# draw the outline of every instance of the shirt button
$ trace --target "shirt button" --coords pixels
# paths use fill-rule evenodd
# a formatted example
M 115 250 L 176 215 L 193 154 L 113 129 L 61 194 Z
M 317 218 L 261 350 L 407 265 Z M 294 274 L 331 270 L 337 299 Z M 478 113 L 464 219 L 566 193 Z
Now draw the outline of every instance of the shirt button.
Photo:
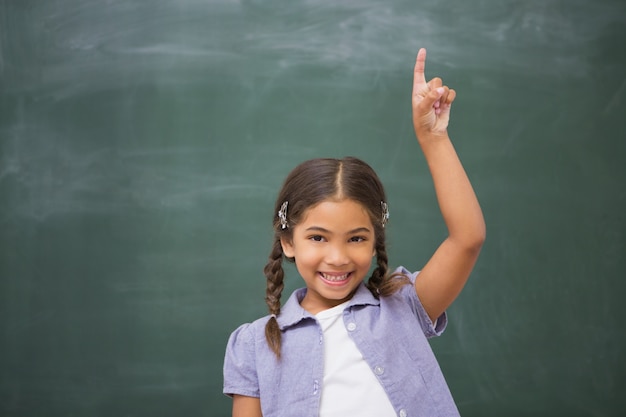
M 405 409 L 401 409 L 399 412 L 399 417 L 407 417 L 407 413 Z
M 356 323 L 352 322 L 350 322 L 349 324 L 348 322 L 347 329 L 349 331 L 353 331 L 355 330 L 357 326 Z
M 374 373 L 377 375 L 382 375 L 384 372 L 384 368 L 381 366 L 376 366 L 374 369 Z

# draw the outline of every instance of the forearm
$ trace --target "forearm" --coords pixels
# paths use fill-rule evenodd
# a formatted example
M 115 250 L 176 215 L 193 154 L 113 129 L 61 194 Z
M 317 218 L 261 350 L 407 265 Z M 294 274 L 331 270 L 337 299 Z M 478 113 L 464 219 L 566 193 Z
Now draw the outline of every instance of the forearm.
M 449 234 L 449 239 L 467 249 L 480 249 L 485 238 L 485 223 L 480 206 L 471 184 L 454 148 L 447 134 L 442 136 L 420 137 L 419 142 L 427 162 L 432 177 L 439 206 Z

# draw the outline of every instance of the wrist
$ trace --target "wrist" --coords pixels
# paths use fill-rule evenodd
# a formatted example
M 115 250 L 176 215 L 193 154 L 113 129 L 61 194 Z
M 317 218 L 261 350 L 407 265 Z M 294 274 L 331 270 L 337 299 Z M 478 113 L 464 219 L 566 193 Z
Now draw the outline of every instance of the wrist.
M 450 139 L 446 129 L 445 131 L 439 132 L 424 132 L 416 133 L 418 143 L 422 146 L 426 146 L 433 143 L 439 143 L 451 140 Z

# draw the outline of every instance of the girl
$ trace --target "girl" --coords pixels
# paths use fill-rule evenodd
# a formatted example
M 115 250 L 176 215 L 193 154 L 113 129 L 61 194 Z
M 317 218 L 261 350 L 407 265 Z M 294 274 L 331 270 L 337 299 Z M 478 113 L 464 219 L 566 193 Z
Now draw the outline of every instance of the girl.
M 424 75 L 426 50 L 420 49 L 415 65 L 412 101 L 414 129 L 432 175 L 439 205 L 449 234 L 419 273 L 411 273 L 402 267 L 389 274 L 384 233 L 389 214 L 383 187 L 374 171 L 365 163 L 355 158 L 310 160 L 299 165 L 288 175 L 278 196 L 274 221 L 275 239 L 265 271 L 267 279 L 266 299 L 270 315 L 238 328 L 229 338 L 224 365 L 224 393 L 233 397 L 232 417 L 317 416 L 429 416 L 458 416 L 458 411 L 426 338 L 442 334 L 447 322 L 445 311 L 462 289 L 476 261 L 485 237 L 485 225 L 479 204 L 447 133 L 451 105 L 456 92 L 443 85 L 439 77 L 426 82 Z M 307 287 L 294 292 L 282 308 L 280 303 L 284 274 L 282 266 L 283 257 L 295 264 Z M 374 257 L 377 265 L 364 283 Z

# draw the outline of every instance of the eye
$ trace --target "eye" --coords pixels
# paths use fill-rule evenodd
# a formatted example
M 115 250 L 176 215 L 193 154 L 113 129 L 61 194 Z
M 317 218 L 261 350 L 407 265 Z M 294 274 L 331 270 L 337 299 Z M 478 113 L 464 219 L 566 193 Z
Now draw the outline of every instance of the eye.
M 367 240 L 364 236 L 352 236 L 349 241 L 352 242 L 363 242 Z
M 322 242 L 324 239 L 324 237 L 320 235 L 313 235 L 309 237 L 309 241 L 310 240 L 317 242 Z

